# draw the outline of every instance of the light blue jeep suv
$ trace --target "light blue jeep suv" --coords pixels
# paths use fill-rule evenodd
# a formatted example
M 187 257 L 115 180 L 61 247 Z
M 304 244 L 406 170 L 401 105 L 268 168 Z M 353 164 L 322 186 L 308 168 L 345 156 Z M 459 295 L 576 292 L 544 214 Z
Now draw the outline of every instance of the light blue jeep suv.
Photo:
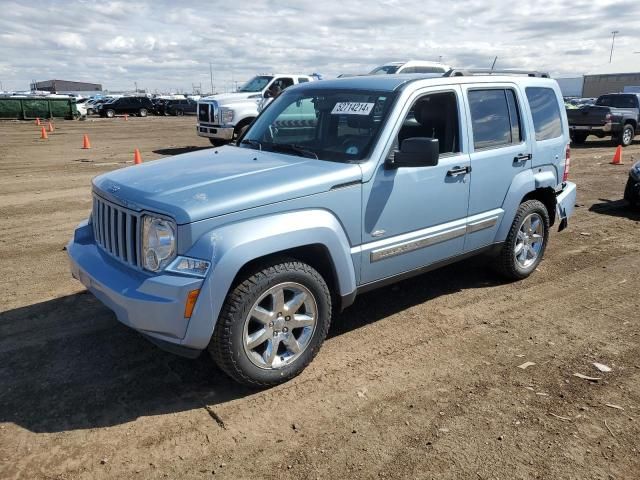
M 569 130 L 558 83 L 535 73 L 486 74 L 451 70 L 445 77 L 405 75 L 351 78 L 303 84 L 288 89 L 265 109 L 236 145 L 199 151 L 103 174 L 93 180 L 93 210 L 88 220 L 79 225 L 68 247 L 72 273 L 123 322 L 167 350 L 194 358 L 207 348 L 221 369 L 238 381 L 255 386 L 276 385 L 299 374 L 317 353 L 337 312 L 349 306 L 358 294 L 482 252 L 493 254 L 496 268 L 511 279 L 523 279 L 534 271 L 543 257 L 552 225 L 564 227 L 575 206 L 576 186 L 567 180 L 569 168 Z

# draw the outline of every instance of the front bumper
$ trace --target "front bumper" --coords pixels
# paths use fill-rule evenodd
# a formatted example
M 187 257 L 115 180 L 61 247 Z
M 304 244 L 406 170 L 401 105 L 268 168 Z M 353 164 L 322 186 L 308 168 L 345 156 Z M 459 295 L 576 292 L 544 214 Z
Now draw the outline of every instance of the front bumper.
M 574 213 L 577 192 L 575 183 L 567 181 L 563 183 L 563 188 L 556 192 L 556 219 L 559 220 L 559 231 L 563 230 L 568 225 L 568 218 Z
M 91 225 L 85 221 L 78 226 L 67 248 L 72 276 L 78 280 L 103 303 L 115 313 L 119 321 L 153 339 L 157 345 L 169 344 L 177 347 L 171 351 L 187 356 L 196 356 L 200 349 L 186 344 L 181 340 L 185 337 L 190 320 L 184 317 L 185 301 L 189 292 L 202 287 L 204 280 L 198 278 L 169 274 L 150 275 L 127 266 L 100 249 L 94 241 Z
M 197 134 L 202 137 L 213 138 L 223 140 L 232 141 L 234 133 L 235 127 L 233 126 L 218 126 L 211 124 L 202 123 L 198 123 L 196 127 Z

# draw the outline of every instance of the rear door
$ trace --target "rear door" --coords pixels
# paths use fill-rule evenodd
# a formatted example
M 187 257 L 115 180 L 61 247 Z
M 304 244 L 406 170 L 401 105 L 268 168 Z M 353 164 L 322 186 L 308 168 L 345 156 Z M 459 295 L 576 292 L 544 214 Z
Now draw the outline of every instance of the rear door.
M 515 176 L 526 169 L 531 168 L 532 159 L 531 140 L 527 136 L 523 121 L 523 109 L 524 99 L 522 93 L 515 84 L 504 84 L 480 85 L 463 85 L 463 89 L 469 106 L 467 110 L 467 121 L 471 152 L 470 156 L 472 173 L 469 197 L 469 224 L 464 250 L 469 253 L 492 243 L 504 212 L 502 208 L 503 202 Z

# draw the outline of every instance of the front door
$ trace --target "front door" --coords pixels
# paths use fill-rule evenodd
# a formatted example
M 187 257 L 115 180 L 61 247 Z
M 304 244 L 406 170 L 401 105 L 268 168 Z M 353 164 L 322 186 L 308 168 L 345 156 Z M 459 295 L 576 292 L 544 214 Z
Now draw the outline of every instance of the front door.
M 466 132 L 462 129 L 460 120 L 465 115 L 459 86 L 443 89 L 426 89 L 409 100 L 403 111 L 404 120 L 395 133 L 396 140 L 388 155 L 393 155 L 404 139 L 414 137 L 429 137 L 439 139 L 440 155 L 438 166 L 390 169 L 382 160 L 370 182 L 363 185 L 363 244 L 361 248 L 361 283 L 365 284 L 420 268 L 462 253 L 465 239 L 470 179 L 470 161 L 466 143 Z

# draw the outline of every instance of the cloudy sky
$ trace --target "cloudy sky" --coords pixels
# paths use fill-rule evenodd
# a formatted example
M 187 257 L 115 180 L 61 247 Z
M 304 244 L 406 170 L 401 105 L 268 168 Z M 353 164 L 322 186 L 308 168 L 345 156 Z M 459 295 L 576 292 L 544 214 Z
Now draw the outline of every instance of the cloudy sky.
M 0 81 L 4 89 L 26 90 L 31 80 L 62 79 L 96 82 L 111 90 L 133 89 L 134 85 L 151 90 L 191 90 L 193 84 L 202 84 L 203 90 L 210 90 L 209 63 L 213 67 L 215 89 L 222 90 L 259 72 L 321 73 L 330 77 L 342 73 L 363 73 L 384 62 L 407 59 L 441 60 L 455 66 L 489 67 L 497 55 L 497 67 L 536 68 L 558 75 L 592 71 L 608 63 L 612 30 L 619 30 L 613 59 L 640 64 L 640 31 L 640 3 L 636 0 L 586 0 L 531 2 L 507 0 L 410 1 L 406 0 L 352 1 L 339 0 L 225 1 L 82 1 L 0 1 Z

